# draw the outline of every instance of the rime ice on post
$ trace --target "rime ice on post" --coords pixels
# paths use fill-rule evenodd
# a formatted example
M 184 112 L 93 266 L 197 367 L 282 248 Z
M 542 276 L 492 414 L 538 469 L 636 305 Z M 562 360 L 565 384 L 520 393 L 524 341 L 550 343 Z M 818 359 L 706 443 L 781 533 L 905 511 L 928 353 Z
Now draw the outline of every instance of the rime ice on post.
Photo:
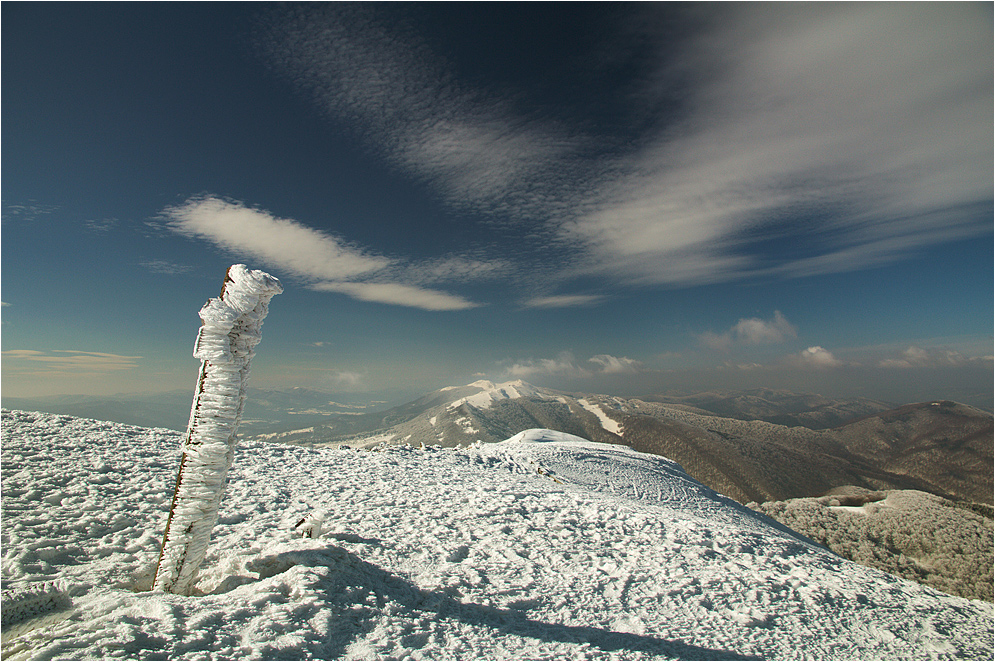
M 221 295 L 208 301 L 199 313 L 203 321 L 195 343 L 194 356 L 202 361 L 174 493 L 152 590 L 188 594 L 195 583 L 197 571 L 205 556 L 211 532 L 215 524 L 237 441 L 236 437 L 245 399 L 250 360 L 261 337 L 261 328 L 271 297 L 283 291 L 280 282 L 269 274 L 236 263 L 228 269 Z

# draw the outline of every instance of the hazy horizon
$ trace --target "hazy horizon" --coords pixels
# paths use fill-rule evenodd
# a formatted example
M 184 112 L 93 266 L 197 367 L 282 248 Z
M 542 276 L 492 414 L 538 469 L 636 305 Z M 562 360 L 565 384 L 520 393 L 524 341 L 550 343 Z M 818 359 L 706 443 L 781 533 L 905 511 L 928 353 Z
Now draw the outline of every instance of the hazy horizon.
M 273 299 L 252 370 L 252 387 L 306 387 L 368 400 L 468 383 L 520 379 L 552 389 L 633 396 L 673 390 L 773 388 L 901 403 L 931 399 L 993 401 L 992 7 L 970 3 L 808 4 L 537 4 L 3 3 L 2 393 L 5 398 L 166 392 L 193 388 L 198 363 L 190 356 L 202 303 L 218 293 L 226 267 L 238 261 L 280 277 L 286 291 Z

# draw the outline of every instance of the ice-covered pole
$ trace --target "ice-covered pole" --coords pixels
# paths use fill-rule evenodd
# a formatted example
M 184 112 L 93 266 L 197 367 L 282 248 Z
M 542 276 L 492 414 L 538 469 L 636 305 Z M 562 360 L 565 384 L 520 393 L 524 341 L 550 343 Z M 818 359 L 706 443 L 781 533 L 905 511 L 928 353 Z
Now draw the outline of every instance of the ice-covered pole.
M 202 361 L 186 434 L 175 488 L 152 589 L 186 595 L 193 587 L 198 569 L 204 559 L 212 530 L 215 524 L 237 441 L 236 437 L 245 399 L 251 359 L 261 336 L 261 328 L 271 297 L 283 291 L 279 280 L 268 274 L 237 263 L 228 269 L 220 297 L 209 300 L 199 313 L 203 323 L 198 333 L 193 355 Z

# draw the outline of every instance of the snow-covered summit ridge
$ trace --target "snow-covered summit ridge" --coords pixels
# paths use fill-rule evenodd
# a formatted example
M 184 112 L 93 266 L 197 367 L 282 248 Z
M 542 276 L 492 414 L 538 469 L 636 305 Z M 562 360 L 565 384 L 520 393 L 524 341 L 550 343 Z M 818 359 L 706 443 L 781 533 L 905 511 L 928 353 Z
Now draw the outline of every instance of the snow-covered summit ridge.
M 754 512 L 709 488 L 693 478 L 676 462 L 666 457 L 635 451 L 624 445 L 593 442 L 572 434 L 546 429 L 528 429 L 502 442 L 477 446 L 477 452 L 513 459 L 520 465 L 534 467 L 537 473 L 554 477 L 558 482 L 593 493 L 645 503 L 654 503 L 667 508 L 702 514 L 722 520 L 734 521 L 741 526 L 755 519 Z M 809 541 L 765 518 L 759 528 L 764 530 L 775 529 L 809 545 Z
M 519 443 L 573 443 L 588 444 L 593 443 L 588 440 L 578 436 L 563 432 L 546 429 L 529 429 L 521 432 L 500 443 L 507 445 Z
M 479 409 L 486 409 L 497 401 L 515 399 L 526 397 L 543 397 L 540 389 L 522 380 L 517 380 L 496 384 L 487 380 L 478 380 L 464 387 L 468 389 L 473 388 L 479 389 L 477 393 L 473 393 L 451 402 L 446 406 L 450 409 L 454 409 L 466 404 Z
M 450 449 L 401 445 L 370 452 L 242 442 L 196 597 L 147 592 L 175 471 L 180 433 L 54 415 L 4 410 L 2 414 L 3 556 L 4 615 L 17 621 L 3 631 L 2 657 L 37 659 L 653 659 L 992 659 L 992 604 L 958 598 L 847 561 L 730 505 L 663 458 L 538 430 L 511 442 Z M 318 509 L 326 514 L 321 537 L 303 540 L 293 526 Z M 50 596 L 51 611 L 38 620 L 39 596 Z

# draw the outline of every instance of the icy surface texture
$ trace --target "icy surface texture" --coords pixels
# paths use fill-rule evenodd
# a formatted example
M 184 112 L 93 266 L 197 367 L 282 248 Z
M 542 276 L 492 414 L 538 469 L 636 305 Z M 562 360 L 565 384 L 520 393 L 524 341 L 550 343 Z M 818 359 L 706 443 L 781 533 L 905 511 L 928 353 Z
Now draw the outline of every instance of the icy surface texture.
M 3 410 L 0 416 L 3 527 L 0 531 L 4 613 L 9 605 L 27 618 L 4 629 L 0 653 L 3 660 L 659 660 L 682 659 L 743 660 L 993 660 L 992 603 L 957 597 L 841 558 L 706 488 L 665 458 L 547 430 L 524 431 L 515 441 L 460 448 L 393 446 L 376 451 L 302 447 L 242 440 L 204 565 L 190 596 L 147 591 L 159 546 L 155 527 L 161 527 L 182 434 L 50 414 Z M 297 526 L 309 513 L 323 513 L 321 535 L 305 539 Z M 56 581 L 65 593 L 64 608 L 47 611 L 49 591 L 43 583 Z
M 229 268 L 220 298 L 210 299 L 199 313 L 204 323 L 198 333 L 193 355 L 202 362 L 187 432 L 183 443 L 180 467 L 153 588 L 161 591 L 186 594 L 193 586 L 198 568 L 204 560 L 234 455 L 238 429 L 245 399 L 250 363 L 255 347 L 261 339 L 261 329 L 271 297 L 283 291 L 279 281 L 265 272 L 250 270 L 244 265 L 236 264 Z

